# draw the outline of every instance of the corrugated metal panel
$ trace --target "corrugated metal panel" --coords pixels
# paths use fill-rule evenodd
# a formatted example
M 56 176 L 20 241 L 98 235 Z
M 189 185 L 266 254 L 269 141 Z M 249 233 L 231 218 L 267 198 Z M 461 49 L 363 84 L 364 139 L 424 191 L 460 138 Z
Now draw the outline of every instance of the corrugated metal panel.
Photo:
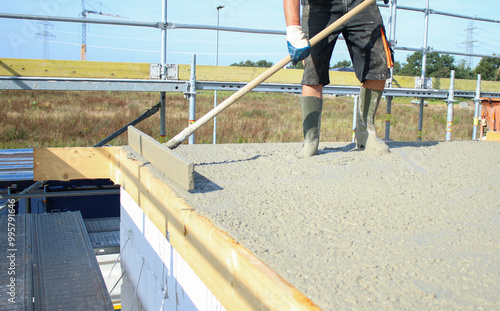
M 33 149 L 7 149 L 3 150 L 0 150 L 0 181 L 18 181 L 33 180 Z

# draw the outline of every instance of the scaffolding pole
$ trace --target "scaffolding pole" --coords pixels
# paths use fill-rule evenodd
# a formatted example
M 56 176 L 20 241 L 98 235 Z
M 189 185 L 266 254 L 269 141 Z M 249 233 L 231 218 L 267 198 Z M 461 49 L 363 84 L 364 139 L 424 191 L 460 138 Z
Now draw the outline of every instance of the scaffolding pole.
M 475 108 L 474 112 L 473 127 L 473 131 L 472 140 L 477 140 L 478 135 L 477 130 L 478 132 L 478 126 L 480 122 L 480 114 L 481 92 L 481 76 L 482 75 L 478 74 L 477 79 L 476 96 L 475 94 L 474 100 Z
M 452 70 L 451 73 L 450 82 L 449 95 L 447 101 L 447 114 L 446 133 L 445 140 L 450 142 L 451 138 L 452 129 L 453 121 L 453 106 L 455 102 L 454 96 L 455 70 Z
M 396 27 L 397 5 L 397 0 L 391 0 L 390 5 L 389 30 L 389 44 L 392 49 L 396 44 Z M 393 96 L 386 96 L 386 112 L 385 135 L 385 139 L 386 141 L 390 140 L 391 118 L 392 108 L 392 104 Z M 392 85 L 394 70 L 393 66 L 390 70 L 390 78 L 388 82 L 388 87 L 392 89 Z
M 166 81 L 167 77 L 166 69 L 167 63 L 167 28 L 162 28 L 161 33 L 161 79 Z M 161 105 L 160 112 L 160 134 L 159 141 L 162 143 L 166 142 L 166 92 L 160 92 L 160 101 Z M 163 0 L 162 11 L 162 20 L 163 24 L 167 24 L 167 0 Z
M 429 0 L 426 0 L 426 7 L 424 21 L 424 49 L 422 63 L 421 86 L 422 90 L 427 88 L 426 77 L 426 70 L 428 39 L 429 17 L 430 12 L 429 7 Z M 418 129 L 417 140 L 420 141 L 422 140 L 423 125 L 424 103 L 424 98 L 420 98 L 419 113 Z

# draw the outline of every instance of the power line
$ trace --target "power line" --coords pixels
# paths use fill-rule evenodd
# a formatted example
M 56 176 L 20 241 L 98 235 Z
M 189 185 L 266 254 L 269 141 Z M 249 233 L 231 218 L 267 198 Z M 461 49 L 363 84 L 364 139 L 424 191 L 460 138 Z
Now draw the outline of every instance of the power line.
M 476 28 L 478 29 L 485 32 L 489 33 L 489 35 L 494 35 L 492 36 L 500 37 L 500 34 L 496 32 L 490 31 L 490 30 L 479 27 Z

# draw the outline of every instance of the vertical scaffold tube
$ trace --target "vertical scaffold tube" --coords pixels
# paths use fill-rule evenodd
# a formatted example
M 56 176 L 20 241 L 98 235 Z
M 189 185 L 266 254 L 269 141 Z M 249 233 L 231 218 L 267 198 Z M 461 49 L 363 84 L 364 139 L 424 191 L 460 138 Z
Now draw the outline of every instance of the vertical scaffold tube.
M 397 0 L 391 0 L 390 5 L 389 33 L 389 43 L 392 48 L 396 45 L 396 38 L 395 34 L 396 30 L 396 26 L 397 4 Z M 385 141 L 390 140 L 391 115 L 392 111 L 392 102 L 393 96 L 386 96 L 386 100 L 387 104 L 386 109 L 386 114 L 385 137 Z M 391 67 L 390 72 L 390 78 L 388 86 L 392 89 L 392 83 L 394 70 Z
M 192 125 L 196 120 L 196 55 L 192 55 L 191 69 L 190 80 L 189 90 L 188 94 L 189 98 L 189 125 Z M 193 132 L 193 134 L 189 136 L 188 144 L 194 144 L 195 142 L 195 135 Z
M 477 140 L 478 135 L 477 134 L 478 127 L 479 123 L 479 106 L 481 101 L 480 97 L 481 89 L 481 74 L 478 74 L 477 81 L 476 94 L 474 100 L 475 108 L 474 112 L 473 127 L 473 131 L 472 140 Z
M 166 142 L 166 93 L 161 91 L 160 95 L 161 99 L 160 118 L 160 137 L 159 141 L 162 143 Z M 167 31 L 166 27 L 163 27 L 161 33 L 162 40 L 161 47 L 161 79 L 165 81 L 167 77 L 166 73 L 167 53 Z M 166 26 L 167 22 L 167 0 L 163 0 L 162 7 L 162 21 Z
M 160 105 L 161 103 L 160 110 L 160 140 L 159 138 L 160 143 L 162 143 L 166 142 L 166 92 L 161 92 L 160 95 Z
M 216 115 L 213 119 L 214 123 L 213 124 L 213 144 L 217 144 L 217 118 Z M 216 33 L 216 51 L 215 62 L 215 66 L 218 66 L 218 61 L 219 41 L 219 31 L 217 28 Z M 219 27 L 219 24 L 220 10 L 225 7 L 223 5 L 219 5 L 216 9 L 217 9 L 217 27 Z M 218 91 L 214 89 L 214 110 L 217 106 L 218 102 Z
M 359 102 L 359 97 L 357 94 L 354 98 L 353 113 L 353 117 L 352 136 L 352 142 L 355 142 L 355 137 L 357 126 L 357 113 Z
M 450 84 L 449 93 L 447 101 L 448 110 L 447 111 L 446 135 L 445 137 L 447 142 L 451 140 L 451 136 L 453 120 L 453 106 L 455 101 L 454 98 L 454 90 L 455 74 L 455 70 L 451 70 Z
M 390 140 L 390 133 L 391 119 L 392 105 L 392 101 L 393 97 L 391 96 L 386 96 L 387 107 L 386 108 L 386 116 L 385 135 L 385 140 Z
M 425 16 L 424 29 L 424 42 L 423 49 L 422 70 L 421 79 L 422 87 L 420 88 L 424 89 L 427 88 L 426 79 L 426 67 L 428 47 L 428 39 L 429 17 L 430 13 L 429 6 L 429 0 L 426 0 Z M 423 125 L 424 103 L 424 98 L 421 98 L 420 101 L 419 112 L 419 116 L 418 131 L 417 140 L 422 140 Z

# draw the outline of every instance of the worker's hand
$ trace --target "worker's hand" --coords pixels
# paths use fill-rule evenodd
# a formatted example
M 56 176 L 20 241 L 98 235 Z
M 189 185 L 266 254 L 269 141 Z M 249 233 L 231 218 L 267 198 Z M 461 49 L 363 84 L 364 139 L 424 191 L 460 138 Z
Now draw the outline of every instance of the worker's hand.
M 390 0 L 384 0 L 384 4 L 388 4 Z
M 286 38 L 288 46 L 288 50 L 291 57 L 292 63 L 294 65 L 306 58 L 310 53 L 311 47 L 309 42 L 306 38 L 304 33 L 302 31 L 301 26 L 287 26 L 287 33 Z

